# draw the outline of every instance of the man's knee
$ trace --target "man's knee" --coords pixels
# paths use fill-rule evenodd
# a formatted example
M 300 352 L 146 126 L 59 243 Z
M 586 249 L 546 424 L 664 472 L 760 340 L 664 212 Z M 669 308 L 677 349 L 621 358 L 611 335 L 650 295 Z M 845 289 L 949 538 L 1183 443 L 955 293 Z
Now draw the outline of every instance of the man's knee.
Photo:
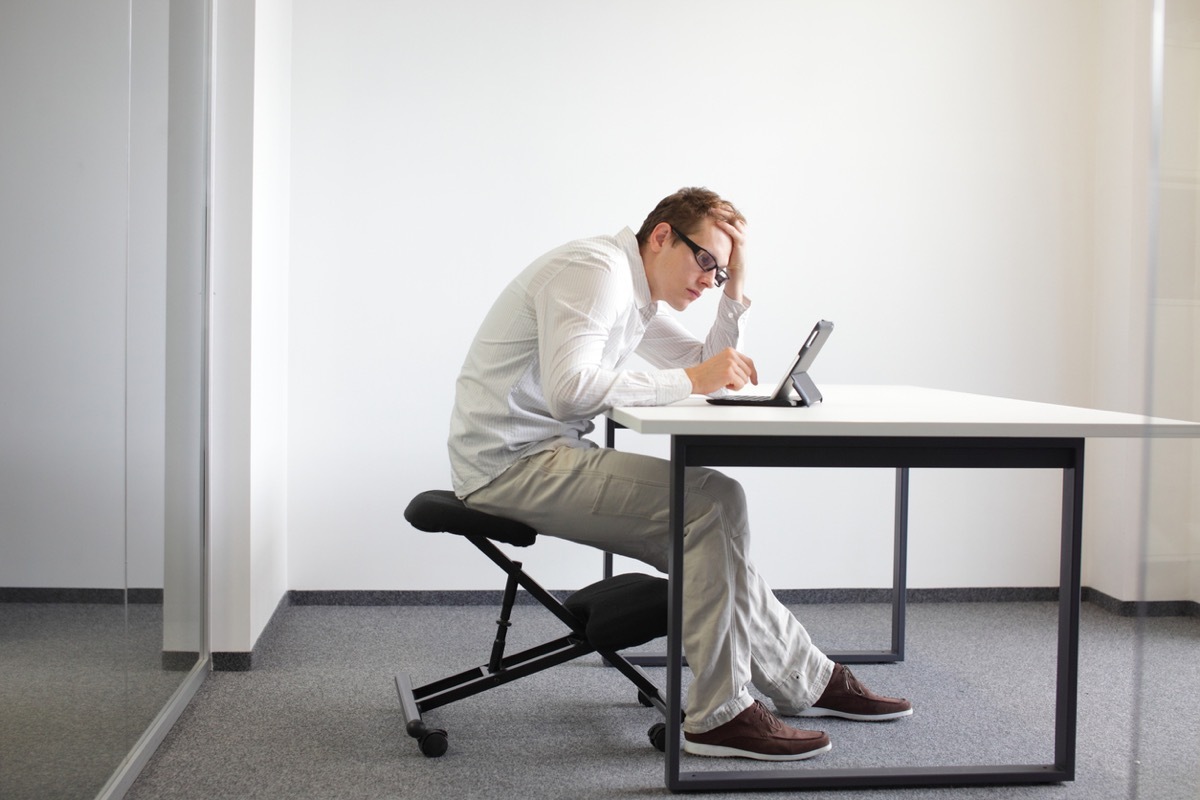
M 704 491 L 712 495 L 717 501 L 726 506 L 733 505 L 744 506 L 746 501 L 744 490 L 740 482 L 719 471 L 710 469 L 705 471 L 701 479 L 701 484 Z
M 706 499 L 712 508 L 701 513 L 714 513 L 720 516 L 723 522 L 722 526 L 729 535 L 738 536 L 746 533 L 746 495 L 740 482 L 716 470 L 705 469 L 698 477 L 692 491 L 697 495 Z

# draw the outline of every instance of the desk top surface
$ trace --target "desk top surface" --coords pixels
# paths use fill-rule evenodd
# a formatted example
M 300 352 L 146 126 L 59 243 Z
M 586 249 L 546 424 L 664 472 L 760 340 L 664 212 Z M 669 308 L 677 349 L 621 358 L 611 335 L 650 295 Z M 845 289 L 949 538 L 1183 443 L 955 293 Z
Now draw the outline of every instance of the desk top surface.
M 824 402 L 812 407 L 769 407 L 713 406 L 697 396 L 666 406 L 614 408 L 608 416 L 630 429 L 645 434 L 714 435 L 834 436 L 1064 437 L 1073 438 L 1102 437 L 1143 438 L 1148 437 L 1200 438 L 1200 423 L 910 386 L 856 385 L 821 386 Z

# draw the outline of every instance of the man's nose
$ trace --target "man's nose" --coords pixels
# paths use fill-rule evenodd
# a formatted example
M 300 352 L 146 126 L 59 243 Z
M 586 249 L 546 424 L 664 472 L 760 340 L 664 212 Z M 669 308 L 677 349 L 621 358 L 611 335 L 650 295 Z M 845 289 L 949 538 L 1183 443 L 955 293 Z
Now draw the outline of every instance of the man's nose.
M 713 288 L 715 285 L 715 270 L 710 271 L 703 271 L 701 277 L 701 283 L 707 288 Z

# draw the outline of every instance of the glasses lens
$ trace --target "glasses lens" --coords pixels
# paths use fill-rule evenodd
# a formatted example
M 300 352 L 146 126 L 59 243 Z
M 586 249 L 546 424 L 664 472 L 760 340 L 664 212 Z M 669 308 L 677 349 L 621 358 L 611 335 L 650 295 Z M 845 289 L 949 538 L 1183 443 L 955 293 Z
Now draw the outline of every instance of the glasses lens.
M 714 256 L 706 250 L 693 242 L 676 228 L 675 230 L 677 237 L 691 249 L 698 265 L 704 272 L 716 271 L 714 283 L 718 287 L 728 280 L 728 272 L 719 266 Z

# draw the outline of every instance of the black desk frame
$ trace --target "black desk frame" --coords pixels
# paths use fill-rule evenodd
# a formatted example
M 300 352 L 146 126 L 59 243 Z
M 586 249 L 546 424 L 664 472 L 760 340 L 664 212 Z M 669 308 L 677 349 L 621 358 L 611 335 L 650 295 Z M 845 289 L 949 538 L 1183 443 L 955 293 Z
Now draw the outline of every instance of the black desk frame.
M 1083 438 L 780 436 L 672 435 L 671 441 L 670 527 L 673 541 L 669 555 L 669 630 L 666 659 L 666 719 L 681 718 L 682 623 L 682 581 L 677 579 L 683 567 L 684 471 L 690 466 L 897 468 L 897 546 L 895 570 L 901 601 L 893 610 L 893 637 L 902 653 L 904 542 L 899 531 L 907 532 L 908 469 L 917 468 L 1059 469 L 1063 471 L 1054 750 L 1053 764 L 1031 764 L 851 769 L 819 769 L 802 765 L 766 771 L 718 770 L 680 772 L 681 741 L 678 731 L 666 737 L 665 780 L 670 791 L 724 791 L 744 789 L 804 789 L 1027 784 L 1074 780 L 1077 707 L 1084 447 Z

